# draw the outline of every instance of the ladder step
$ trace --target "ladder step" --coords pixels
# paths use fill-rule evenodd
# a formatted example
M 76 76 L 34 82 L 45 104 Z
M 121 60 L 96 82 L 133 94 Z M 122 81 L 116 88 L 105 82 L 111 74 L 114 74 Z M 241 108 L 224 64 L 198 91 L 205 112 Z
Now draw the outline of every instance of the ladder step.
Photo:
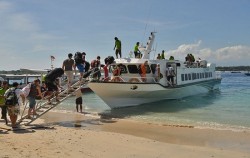
M 27 115 L 24 116 L 17 121 L 17 124 L 20 124 L 22 122 L 26 124 L 24 125 L 28 125 L 34 121 L 39 118 L 46 113 L 58 105 L 63 101 L 74 94 L 71 94 L 76 91 L 82 84 L 79 81 L 72 85 L 72 89 L 68 90 L 69 89 L 64 89 L 64 90 L 60 92 L 59 97 L 60 98 L 58 102 L 53 102 L 50 104 L 47 103 L 49 102 L 45 102 L 38 105 L 40 106 L 37 105 L 37 109 L 36 110 L 38 115 L 31 115 L 34 116 L 30 119 L 27 119 Z M 50 99 L 52 100 L 56 99 L 56 97 L 55 96 Z M 85 84 L 87 83 L 82 83 Z

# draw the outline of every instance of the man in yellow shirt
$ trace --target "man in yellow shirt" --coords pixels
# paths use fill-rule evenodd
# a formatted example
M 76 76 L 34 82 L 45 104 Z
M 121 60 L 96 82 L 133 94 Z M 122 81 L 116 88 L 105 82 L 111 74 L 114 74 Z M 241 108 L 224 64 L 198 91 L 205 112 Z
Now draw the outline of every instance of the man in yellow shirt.
M 114 48 L 116 56 L 117 60 L 118 58 L 118 53 L 121 59 L 122 55 L 121 54 L 121 42 L 117 37 L 113 38 L 115 39 L 115 44 Z
M 139 49 L 139 44 L 141 43 L 137 42 L 134 48 L 134 52 L 135 58 L 141 58 L 141 53 Z

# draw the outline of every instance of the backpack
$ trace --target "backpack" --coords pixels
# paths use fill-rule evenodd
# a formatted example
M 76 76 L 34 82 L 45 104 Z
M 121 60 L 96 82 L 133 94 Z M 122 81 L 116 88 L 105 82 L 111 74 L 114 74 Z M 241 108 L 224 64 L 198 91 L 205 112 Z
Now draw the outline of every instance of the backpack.
M 35 84 L 31 83 L 30 86 L 30 90 L 28 96 L 32 97 L 36 97 L 37 95 L 37 89 Z
M 104 60 L 105 64 L 109 63 L 107 64 L 112 64 L 114 61 L 115 60 L 113 56 L 109 56 L 105 58 Z
M 18 103 L 18 99 L 15 91 L 17 89 L 15 88 L 16 89 L 11 88 L 8 92 L 6 96 L 6 98 L 5 105 L 12 106 L 16 105 Z
M 82 64 L 83 62 L 82 53 L 80 52 L 76 52 L 74 56 L 75 63 L 78 64 Z
M 92 68 L 99 67 L 100 66 L 100 62 L 98 60 L 94 60 L 90 62 L 92 63 L 90 64 Z

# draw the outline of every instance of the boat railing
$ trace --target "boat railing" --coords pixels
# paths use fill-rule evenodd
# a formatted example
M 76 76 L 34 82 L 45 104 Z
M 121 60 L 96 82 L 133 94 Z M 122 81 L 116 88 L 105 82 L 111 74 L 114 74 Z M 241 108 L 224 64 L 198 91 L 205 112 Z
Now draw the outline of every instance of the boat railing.
M 118 82 L 133 83 L 158 83 L 155 77 L 142 77 L 126 76 L 111 76 L 113 77 L 108 77 L 103 79 L 102 82 Z
M 98 77 L 98 73 L 99 73 L 102 71 L 99 69 L 100 70 L 93 68 L 91 69 L 83 75 L 85 79 L 86 78 L 89 77 L 91 78 L 90 81 L 95 82 L 117 82 L 134 83 L 158 83 L 156 78 L 154 77 L 149 77 L 133 76 L 122 76 L 124 75 L 118 76 L 105 77 L 107 78 L 103 77 L 105 76 Z

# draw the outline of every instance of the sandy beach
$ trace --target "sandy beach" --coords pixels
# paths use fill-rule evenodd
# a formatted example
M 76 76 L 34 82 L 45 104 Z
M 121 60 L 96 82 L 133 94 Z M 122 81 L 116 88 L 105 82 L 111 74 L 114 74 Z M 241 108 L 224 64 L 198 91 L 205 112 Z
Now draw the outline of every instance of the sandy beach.
M 49 112 L 40 119 L 34 122 L 33 126 L 20 126 L 25 129 L 14 131 L 6 131 L 11 127 L 6 126 L 2 120 L 0 123 L 0 157 L 6 158 L 37 157 L 51 158 L 64 157 L 69 157 L 80 158 L 84 157 L 105 158 L 129 157 L 144 158 L 164 158 L 168 157 L 175 158 L 209 158 L 213 157 L 220 158 L 250 158 L 250 131 L 235 132 L 226 130 L 199 129 L 190 126 L 164 125 L 139 122 L 125 119 L 102 119 L 98 116 L 91 116 L 73 113 L 67 113 Z M 43 128 L 39 128 L 42 124 Z

